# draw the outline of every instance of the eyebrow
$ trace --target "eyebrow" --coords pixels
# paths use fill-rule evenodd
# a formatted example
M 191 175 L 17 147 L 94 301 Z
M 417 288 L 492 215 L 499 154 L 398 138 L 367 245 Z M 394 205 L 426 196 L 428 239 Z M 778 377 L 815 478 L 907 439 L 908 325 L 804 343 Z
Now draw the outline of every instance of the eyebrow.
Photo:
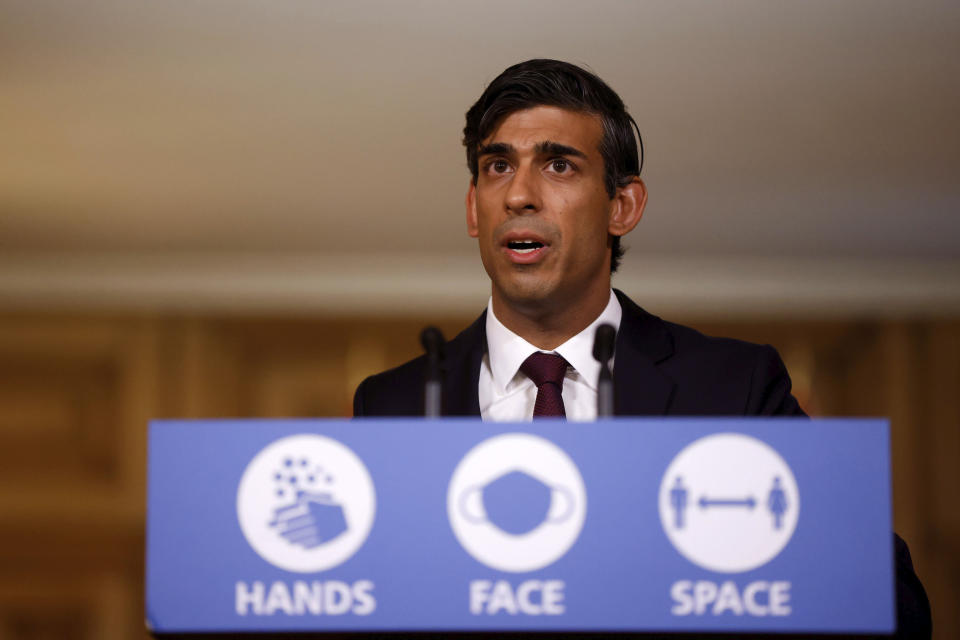
M 534 148 L 537 155 L 546 155 L 557 156 L 562 155 L 583 158 L 587 158 L 585 153 L 576 148 L 553 141 L 544 141 L 536 144 Z M 516 148 L 508 143 L 495 142 L 481 146 L 478 150 L 478 157 L 489 155 L 508 155 L 516 152 Z
M 587 157 L 585 153 L 573 147 L 552 141 L 545 141 L 537 144 L 535 148 L 537 153 L 541 155 L 562 155 L 579 157 L 586 159 Z
M 489 155 L 506 155 L 516 152 L 512 144 L 496 142 L 481 146 L 478 151 L 478 157 Z

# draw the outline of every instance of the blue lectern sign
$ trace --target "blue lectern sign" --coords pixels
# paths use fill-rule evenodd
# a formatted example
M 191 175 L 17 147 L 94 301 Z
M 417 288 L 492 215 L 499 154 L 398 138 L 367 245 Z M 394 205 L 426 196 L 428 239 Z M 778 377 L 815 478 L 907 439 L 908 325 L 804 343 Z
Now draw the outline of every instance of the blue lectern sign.
M 471 420 L 307 420 L 157 421 L 150 425 L 147 616 L 157 632 L 361 630 L 434 631 L 548 630 L 889 633 L 894 625 L 888 429 L 884 420 L 706 419 L 624 419 L 587 424 L 552 422 L 492 424 Z

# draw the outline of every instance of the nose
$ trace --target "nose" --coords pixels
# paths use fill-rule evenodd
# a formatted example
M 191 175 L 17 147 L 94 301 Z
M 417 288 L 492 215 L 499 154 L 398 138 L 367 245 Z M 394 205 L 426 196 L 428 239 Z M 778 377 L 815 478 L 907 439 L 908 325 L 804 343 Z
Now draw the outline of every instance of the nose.
M 505 208 L 510 212 L 519 215 L 539 211 L 541 207 L 539 182 L 535 171 L 528 165 L 522 164 L 516 171 L 510 182 L 505 198 Z

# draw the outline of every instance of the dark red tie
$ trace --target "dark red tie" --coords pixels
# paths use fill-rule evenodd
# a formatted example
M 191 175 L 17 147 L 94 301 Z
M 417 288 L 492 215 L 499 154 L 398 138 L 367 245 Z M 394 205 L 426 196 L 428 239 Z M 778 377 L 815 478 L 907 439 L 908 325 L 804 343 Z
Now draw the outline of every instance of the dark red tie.
M 533 413 L 533 417 L 565 417 L 565 410 L 562 398 L 563 381 L 568 365 L 567 361 L 560 355 L 537 352 L 527 358 L 519 369 L 536 384 L 538 390 Z

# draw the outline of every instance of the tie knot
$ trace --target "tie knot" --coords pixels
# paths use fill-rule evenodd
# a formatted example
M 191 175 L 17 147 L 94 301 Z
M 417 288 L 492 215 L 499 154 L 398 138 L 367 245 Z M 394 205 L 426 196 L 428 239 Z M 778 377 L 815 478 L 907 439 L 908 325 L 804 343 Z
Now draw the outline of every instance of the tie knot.
M 562 384 L 568 365 L 567 361 L 561 355 L 536 352 L 527 358 L 519 369 L 531 379 L 538 388 L 547 383 L 553 383 L 562 389 Z

